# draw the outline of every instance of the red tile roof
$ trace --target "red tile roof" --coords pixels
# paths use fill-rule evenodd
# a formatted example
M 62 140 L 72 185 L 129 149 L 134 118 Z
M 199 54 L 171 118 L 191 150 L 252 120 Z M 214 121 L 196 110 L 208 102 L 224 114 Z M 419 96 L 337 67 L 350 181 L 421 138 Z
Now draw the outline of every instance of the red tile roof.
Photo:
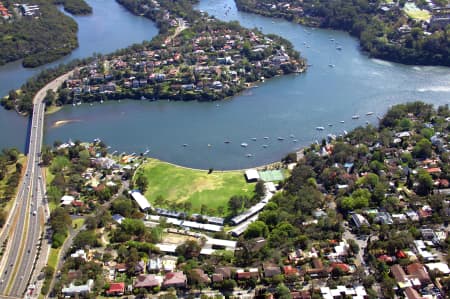
M 118 283 L 111 283 L 110 286 L 109 290 L 107 292 L 108 296 L 110 294 L 123 294 L 125 290 L 125 284 L 124 282 L 120 282 Z

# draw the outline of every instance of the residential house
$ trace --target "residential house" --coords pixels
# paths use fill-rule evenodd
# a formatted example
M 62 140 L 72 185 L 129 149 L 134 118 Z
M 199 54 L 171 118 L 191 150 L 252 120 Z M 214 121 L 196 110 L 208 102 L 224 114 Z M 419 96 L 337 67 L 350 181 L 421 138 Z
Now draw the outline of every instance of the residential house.
M 110 287 L 109 288 L 106 292 L 108 296 L 121 296 L 124 294 L 125 288 L 125 284 L 124 282 L 120 282 L 118 283 L 110 283 Z
M 281 270 L 280 267 L 271 265 L 264 265 L 263 267 L 264 277 L 266 278 L 270 278 L 276 275 L 277 275 L 281 274 Z
M 184 274 L 183 272 L 179 271 L 175 272 L 171 272 L 166 274 L 163 281 L 162 285 L 164 288 L 168 288 L 172 287 L 177 288 L 185 288 L 187 284 L 187 278 Z
M 134 288 L 144 288 L 149 290 L 154 288 L 160 286 L 163 280 L 164 279 L 160 276 L 152 274 L 142 274 L 138 276 L 137 277 L 134 283 Z
M 86 283 L 86 284 L 75 286 L 72 282 L 69 286 L 62 289 L 62 294 L 66 297 L 74 297 L 85 296 L 90 293 L 93 286 L 95 282 L 91 279 L 89 279 Z
M 258 279 L 259 277 L 259 270 L 256 268 L 249 268 L 248 271 L 243 270 L 245 269 L 240 269 L 236 270 L 236 278 L 239 280 L 245 280 L 253 278 Z

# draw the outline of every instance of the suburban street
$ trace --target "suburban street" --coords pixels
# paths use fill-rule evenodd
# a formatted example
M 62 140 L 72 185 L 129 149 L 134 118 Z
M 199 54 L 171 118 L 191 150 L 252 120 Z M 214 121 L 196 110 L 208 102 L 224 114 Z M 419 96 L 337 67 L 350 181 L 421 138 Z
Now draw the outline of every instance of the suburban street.
M 33 275 L 34 266 L 38 255 L 38 247 L 40 235 L 43 231 L 45 222 L 48 218 L 47 208 L 44 199 L 46 191 L 42 176 L 42 170 L 40 166 L 40 154 L 42 146 L 45 109 L 45 103 L 42 102 L 48 90 L 55 90 L 73 72 L 70 72 L 56 79 L 48 84 L 36 94 L 33 100 L 33 113 L 31 117 L 31 125 L 29 137 L 29 145 L 28 149 L 26 171 L 18 190 L 17 196 L 6 225 L 0 236 L 0 241 L 8 240 L 0 265 L 0 298 L 23 298 L 30 284 L 34 284 L 30 280 Z

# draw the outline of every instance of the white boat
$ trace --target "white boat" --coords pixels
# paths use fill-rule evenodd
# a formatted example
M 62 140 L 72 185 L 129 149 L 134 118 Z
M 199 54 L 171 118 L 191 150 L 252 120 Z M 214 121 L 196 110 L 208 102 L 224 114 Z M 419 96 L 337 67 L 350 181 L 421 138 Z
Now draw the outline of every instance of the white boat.
M 328 66 L 332 68 L 336 67 L 335 66 L 334 64 L 329 64 Z
M 263 148 L 267 148 L 269 146 L 267 144 L 263 144 L 262 146 Z
M 366 115 L 369 116 L 374 114 L 374 112 L 367 112 Z
M 334 126 L 332 124 L 328 124 L 329 128 L 330 127 Z
M 320 126 L 315 128 L 317 129 L 315 130 L 322 131 L 324 130 L 324 127 Z
M 353 114 L 352 119 L 358 119 L 361 117 L 358 115 L 354 115 Z
M 288 136 L 291 138 L 293 138 L 296 137 L 292 134 Z
M 246 147 L 249 145 L 246 143 L 241 143 L 241 147 Z
M 246 157 L 253 157 L 253 154 L 247 154 Z
M 345 123 L 345 121 L 343 120 L 341 120 L 340 123 Z
M 256 141 L 258 139 L 254 137 L 252 138 L 251 139 L 251 140 Z
M 349 133 L 345 130 L 343 131 L 344 135 L 347 135 Z
M 281 137 L 276 138 L 280 141 L 285 140 L 283 139 L 285 138 Z
M 297 139 L 293 139 L 294 144 L 295 143 L 299 141 Z
M 264 138 L 266 140 L 270 138 L 266 136 L 262 138 Z

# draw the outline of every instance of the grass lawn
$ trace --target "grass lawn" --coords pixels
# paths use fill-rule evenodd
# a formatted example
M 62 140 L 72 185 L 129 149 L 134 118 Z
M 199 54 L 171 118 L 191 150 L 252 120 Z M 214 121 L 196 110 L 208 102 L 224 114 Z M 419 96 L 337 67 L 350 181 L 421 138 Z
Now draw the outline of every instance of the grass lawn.
M 410 18 L 418 20 L 426 21 L 430 19 L 432 17 L 431 16 L 430 12 L 426 10 L 422 10 L 417 7 L 414 3 L 406 3 L 404 7 L 404 10 L 405 12 Z
M 50 252 L 48 259 L 48 265 L 52 267 L 56 270 L 56 269 L 58 262 L 60 250 L 59 248 L 57 249 L 52 248 L 51 247 Z
M 6 183 L 11 175 L 16 171 L 15 164 L 13 164 L 7 166 L 7 173 L 6 177 L 2 180 L 0 182 L 0 196 L 4 196 L 3 195 L 6 189 Z M 5 203 L 3 203 L 1 207 L 3 208 L 5 212 L 9 214 L 9 212 L 15 202 L 15 197 L 9 201 Z M 23 169 L 25 169 L 27 159 L 25 155 L 21 154 L 19 155 L 18 161 L 23 165 Z M 16 188 L 16 192 L 17 194 L 18 187 Z
M 85 221 L 85 219 L 83 218 L 78 218 L 72 221 L 72 228 L 75 229 L 79 228 L 79 227 L 83 226 L 83 225 Z
M 149 184 L 145 195 L 151 203 L 155 203 L 156 198 L 161 196 L 168 205 L 173 203 L 177 204 L 181 204 L 188 201 L 192 204 L 191 213 L 199 213 L 202 204 L 207 205 L 209 215 L 219 215 L 218 208 L 223 207 L 223 215 L 227 210 L 227 204 L 230 197 L 234 195 L 242 195 L 253 196 L 255 184 L 246 182 L 243 171 L 214 172 L 209 175 L 207 170 L 194 170 L 181 167 L 170 164 L 154 159 L 149 159 L 139 171 L 145 175 Z

